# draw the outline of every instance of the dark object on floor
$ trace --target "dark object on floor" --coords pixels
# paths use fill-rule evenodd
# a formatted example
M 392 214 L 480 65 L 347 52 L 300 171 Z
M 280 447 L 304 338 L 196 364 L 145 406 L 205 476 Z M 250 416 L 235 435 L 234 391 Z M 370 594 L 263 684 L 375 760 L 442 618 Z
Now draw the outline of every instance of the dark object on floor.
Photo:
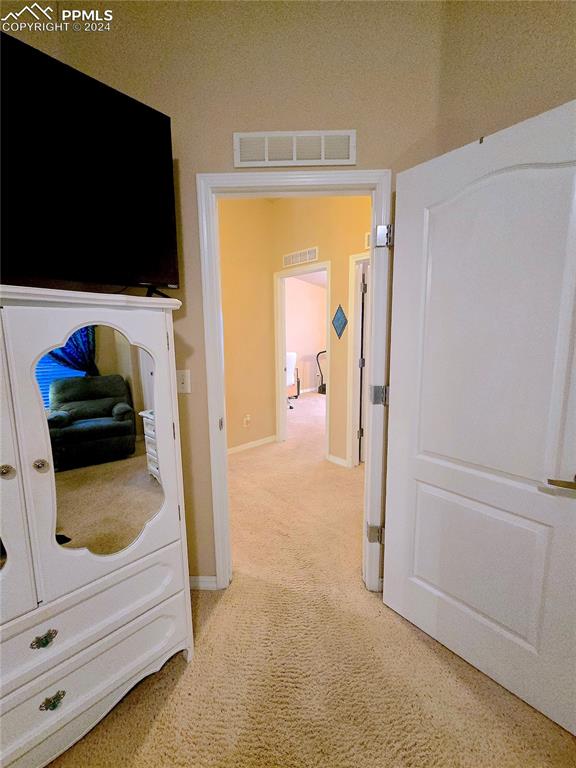
M 72 539 L 69 537 L 63 534 L 59 534 L 57 533 L 55 537 L 58 544 L 61 545 L 69 543 Z
M 316 360 L 319 372 L 320 378 L 320 383 L 317 390 L 319 394 L 326 394 L 326 384 L 324 383 L 323 374 L 319 361 L 319 355 L 326 354 L 326 350 L 324 350 L 319 352 L 316 356 Z
M 135 449 L 135 419 L 130 390 L 122 375 L 114 375 L 77 377 L 55 380 L 50 386 L 50 411 L 48 422 L 55 470 L 68 469 L 121 459 L 133 453 Z
M 295 371 L 296 383 L 297 391 L 295 395 L 288 396 L 288 403 L 289 409 L 293 409 L 295 407 L 289 401 L 293 399 L 298 399 L 301 393 L 301 381 L 299 377 L 299 372 L 296 366 Z

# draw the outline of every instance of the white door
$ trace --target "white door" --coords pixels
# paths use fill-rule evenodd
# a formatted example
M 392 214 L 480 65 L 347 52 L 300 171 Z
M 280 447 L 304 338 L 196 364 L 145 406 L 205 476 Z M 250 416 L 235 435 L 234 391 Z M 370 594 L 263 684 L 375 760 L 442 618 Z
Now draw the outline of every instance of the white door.
M 576 731 L 576 492 L 551 486 L 549 479 L 573 482 L 576 471 L 576 364 L 575 360 L 576 224 L 576 101 L 400 174 L 397 186 L 397 225 L 393 296 L 389 433 L 384 570 L 384 602 L 482 671 L 568 729 Z
M 0 327 L 0 523 L 0 625 L 37 607 L 37 602 L 23 494 L 21 468 L 17 451 L 10 388 L 5 358 L 3 339 Z

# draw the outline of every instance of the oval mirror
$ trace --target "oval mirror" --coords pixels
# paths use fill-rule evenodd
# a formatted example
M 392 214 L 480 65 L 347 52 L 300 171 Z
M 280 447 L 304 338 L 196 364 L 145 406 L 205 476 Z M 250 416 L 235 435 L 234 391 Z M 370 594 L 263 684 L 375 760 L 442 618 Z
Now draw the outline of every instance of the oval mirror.
M 36 369 L 36 379 L 43 401 L 50 435 L 57 499 L 56 541 L 65 548 L 86 548 L 94 554 L 105 555 L 121 551 L 138 537 L 146 524 L 162 507 L 164 496 L 161 484 L 161 467 L 155 439 L 154 388 L 154 363 L 150 353 L 132 344 L 120 331 L 105 325 L 83 327 L 72 333 L 64 346 L 50 351 L 39 360 Z

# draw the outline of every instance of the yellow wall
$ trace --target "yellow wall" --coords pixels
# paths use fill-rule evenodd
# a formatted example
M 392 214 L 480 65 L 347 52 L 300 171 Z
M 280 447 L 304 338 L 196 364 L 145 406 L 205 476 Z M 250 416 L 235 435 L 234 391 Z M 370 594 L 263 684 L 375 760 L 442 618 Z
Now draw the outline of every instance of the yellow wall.
M 221 284 L 223 315 L 226 391 L 226 415 L 228 448 L 275 435 L 275 383 L 274 308 L 272 282 L 273 260 L 272 227 L 272 201 L 265 199 L 224 199 L 219 202 L 221 268 Z M 251 417 L 250 425 L 243 427 L 243 419 L 246 413 Z
M 91 7 L 114 7 L 113 31 L 101 33 L 34 33 L 18 37 L 172 116 L 180 233 L 182 290 L 175 293 L 185 304 L 176 315 L 176 353 L 178 367 L 192 369 L 193 394 L 179 397 L 191 573 L 206 575 L 214 574 L 214 559 L 201 284 L 195 173 L 233 170 L 232 131 L 357 128 L 359 168 L 390 168 L 396 172 L 576 97 L 576 3 L 566 2 L 347 2 L 115 2 L 111 4 L 91 3 Z M 3 12 L 21 9 L 22 3 L 3 2 Z M 66 6 L 86 7 L 71 0 Z
M 315 245 L 319 246 L 319 261 L 329 261 L 331 265 L 330 288 L 330 318 L 334 315 L 340 303 L 349 317 L 348 303 L 349 257 L 364 250 L 365 233 L 370 231 L 371 221 L 371 198 L 342 196 L 337 197 L 281 198 L 274 200 L 275 270 L 282 270 L 282 255 Z M 347 430 L 348 328 L 339 340 L 332 326 L 330 332 L 330 355 L 328 380 L 330 388 L 329 441 L 329 453 L 339 458 L 346 459 Z
M 222 301 L 223 309 L 228 446 L 233 447 L 274 435 L 276 431 L 275 396 L 275 358 L 273 274 L 283 270 L 283 255 L 318 245 L 320 262 L 327 261 L 331 264 L 330 313 L 332 318 L 340 303 L 348 316 L 349 257 L 364 250 L 364 238 L 371 225 L 371 199 L 365 196 L 315 197 L 260 199 L 220 199 L 219 205 Z M 331 327 L 328 381 L 330 388 L 329 453 L 346 460 L 347 415 L 348 329 L 339 340 Z M 243 427 L 244 414 L 251 414 L 250 427 Z

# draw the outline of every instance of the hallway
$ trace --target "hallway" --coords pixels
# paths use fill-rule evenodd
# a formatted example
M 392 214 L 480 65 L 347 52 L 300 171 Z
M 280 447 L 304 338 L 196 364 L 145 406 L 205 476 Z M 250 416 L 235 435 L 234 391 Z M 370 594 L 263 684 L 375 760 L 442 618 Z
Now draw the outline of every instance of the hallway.
M 571 736 L 385 607 L 380 596 L 365 591 L 361 578 L 362 469 L 344 469 L 323 460 L 323 398 L 305 394 L 289 413 L 289 439 L 229 456 L 234 580 L 226 592 L 194 592 L 196 656 L 188 667 L 180 656 L 169 661 L 160 673 L 143 681 L 84 739 L 53 764 L 59 767 L 190 768 L 566 768 L 576 763 L 576 743 Z

